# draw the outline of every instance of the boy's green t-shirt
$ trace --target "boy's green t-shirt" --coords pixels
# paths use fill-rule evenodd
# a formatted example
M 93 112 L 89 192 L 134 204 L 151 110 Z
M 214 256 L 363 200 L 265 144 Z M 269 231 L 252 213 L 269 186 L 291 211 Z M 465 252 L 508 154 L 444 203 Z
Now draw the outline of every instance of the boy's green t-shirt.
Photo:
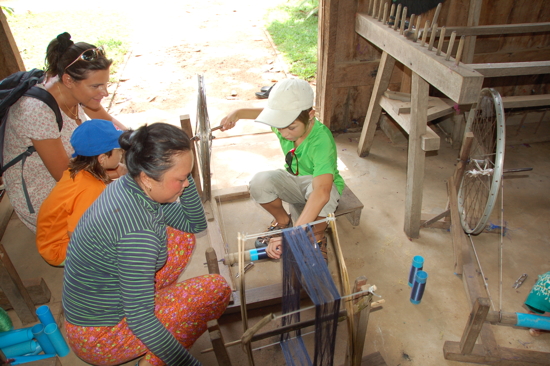
M 295 152 L 297 159 L 295 157 L 292 162 L 292 170 L 296 173 L 296 161 L 298 161 L 298 172 L 300 176 L 311 175 L 314 177 L 327 173 L 333 175 L 333 182 L 341 195 L 345 185 L 344 181 L 337 169 L 337 154 L 335 142 L 331 131 L 323 124 L 319 120 L 315 119 L 313 128 L 310 133 L 302 143 L 296 148 Z M 286 139 L 281 135 L 277 128 L 272 127 L 273 132 L 277 135 L 284 154 L 286 155 L 290 150 L 294 148 L 294 142 Z

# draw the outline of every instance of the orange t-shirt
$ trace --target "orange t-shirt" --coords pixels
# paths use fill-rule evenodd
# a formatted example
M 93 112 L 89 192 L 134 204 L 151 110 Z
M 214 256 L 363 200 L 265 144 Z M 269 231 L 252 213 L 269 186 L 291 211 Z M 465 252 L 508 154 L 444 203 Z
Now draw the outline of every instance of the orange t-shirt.
M 56 266 L 63 264 L 70 239 L 67 232 L 73 232 L 80 218 L 92 203 L 96 200 L 106 187 L 104 183 L 96 178 L 87 171 L 81 171 L 76 175 L 74 180 L 70 178 L 70 174 L 67 169 L 60 180 L 43 203 L 38 213 L 36 239 L 37 248 L 42 257 L 50 264 Z

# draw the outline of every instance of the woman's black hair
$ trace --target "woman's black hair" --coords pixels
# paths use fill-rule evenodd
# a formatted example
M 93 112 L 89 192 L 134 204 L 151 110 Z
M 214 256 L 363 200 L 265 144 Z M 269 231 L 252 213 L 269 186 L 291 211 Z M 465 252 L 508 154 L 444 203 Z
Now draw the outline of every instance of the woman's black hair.
M 79 172 L 84 170 L 88 172 L 97 179 L 107 184 L 111 181 L 111 180 L 104 168 L 101 165 L 98 159 L 99 156 L 83 156 L 79 155 L 70 160 L 69 167 L 70 178 L 74 180 L 74 179 Z M 104 154 L 108 157 L 112 156 L 113 150 L 109 151 Z
M 153 123 L 155 124 L 141 126 L 136 130 L 125 131 L 119 138 L 119 142 L 122 149 L 125 150 L 125 158 L 127 170 L 131 177 L 135 179 L 143 172 L 149 177 L 157 181 L 161 180 L 163 174 L 174 165 L 173 157 L 179 153 L 191 150 L 191 144 L 189 136 L 178 127 L 165 123 Z
M 106 58 L 104 54 L 98 54 L 98 57 L 90 61 L 79 60 L 66 69 L 66 67 L 76 60 L 87 50 L 97 48 L 94 45 L 83 42 L 74 43 L 71 39 L 71 35 L 66 32 L 59 35 L 50 42 L 48 46 L 45 60 L 46 66 L 46 73 L 51 77 L 57 76 L 60 78 L 66 73 L 77 81 L 85 80 L 89 71 L 106 70 L 111 66 L 112 60 Z

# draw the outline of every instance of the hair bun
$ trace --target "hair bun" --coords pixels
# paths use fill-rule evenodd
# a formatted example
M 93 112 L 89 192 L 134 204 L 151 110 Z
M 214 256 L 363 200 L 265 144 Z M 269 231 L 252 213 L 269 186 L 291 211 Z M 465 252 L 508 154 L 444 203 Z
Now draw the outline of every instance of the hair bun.
M 64 33 L 57 35 L 58 46 L 59 44 L 58 49 L 61 54 L 62 54 L 70 47 L 75 43 L 71 40 L 71 36 L 68 32 L 64 32 Z

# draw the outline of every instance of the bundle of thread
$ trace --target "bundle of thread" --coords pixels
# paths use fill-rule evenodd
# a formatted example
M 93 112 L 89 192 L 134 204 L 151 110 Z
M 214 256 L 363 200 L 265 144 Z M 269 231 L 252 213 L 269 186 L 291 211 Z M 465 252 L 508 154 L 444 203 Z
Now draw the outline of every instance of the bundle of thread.
M 49 307 L 45 305 L 40 307 L 35 311 L 40 321 L 41 322 L 31 327 L 13 330 L 13 325 L 9 329 L 0 333 L 0 348 L 7 358 L 12 360 L 10 365 L 16 365 L 57 356 L 63 357 L 67 355 L 70 351 L 68 346 L 56 323 Z M 1 313 L 0 311 L 0 323 L 2 323 Z

